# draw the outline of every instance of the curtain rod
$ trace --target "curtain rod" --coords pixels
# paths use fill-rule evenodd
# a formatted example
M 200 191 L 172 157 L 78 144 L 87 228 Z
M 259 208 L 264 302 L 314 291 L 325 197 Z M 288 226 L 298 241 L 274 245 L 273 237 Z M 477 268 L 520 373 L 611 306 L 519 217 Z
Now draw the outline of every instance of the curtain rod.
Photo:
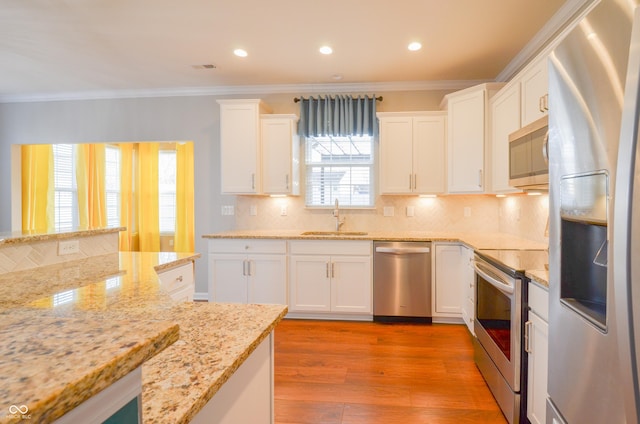
M 294 103 L 297 103 L 301 101 L 302 100 L 307 100 L 303 98 L 294 97 L 296 98 L 293 99 Z M 381 96 L 377 96 L 379 97 L 375 97 L 375 100 L 379 101 L 383 101 L 383 97 Z

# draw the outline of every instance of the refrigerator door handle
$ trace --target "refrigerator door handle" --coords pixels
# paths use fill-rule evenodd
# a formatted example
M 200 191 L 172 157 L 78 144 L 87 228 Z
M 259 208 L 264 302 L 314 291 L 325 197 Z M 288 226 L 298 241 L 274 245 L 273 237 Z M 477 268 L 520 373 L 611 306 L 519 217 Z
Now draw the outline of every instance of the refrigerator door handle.
M 625 418 L 627 422 L 640 422 L 640 329 L 637 324 L 640 311 L 640 269 L 634 260 L 639 253 L 637 239 L 640 222 L 640 188 L 634 186 L 640 175 L 639 126 L 638 115 L 640 108 L 640 7 L 635 9 L 625 87 L 625 93 L 616 166 L 616 179 L 614 199 L 614 221 L 612 251 L 612 271 L 615 296 L 615 311 L 617 326 L 617 340 L 619 357 L 621 384 L 625 388 L 624 393 Z

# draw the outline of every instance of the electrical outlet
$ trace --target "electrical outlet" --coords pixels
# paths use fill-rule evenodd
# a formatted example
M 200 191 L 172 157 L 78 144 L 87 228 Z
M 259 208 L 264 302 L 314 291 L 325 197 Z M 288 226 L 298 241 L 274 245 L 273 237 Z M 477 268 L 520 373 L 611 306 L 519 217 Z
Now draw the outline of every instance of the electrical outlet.
M 281 205 L 280 212 L 281 216 L 286 216 L 288 212 L 288 210 L 287 205 Z
M 231 216 L 235 214 L 234 207 L 233 205 L 225 205 L 221 206 L 221 215 L 226 216 Z
M 250 205 L 249 211 L 249 215 L 252 216 L 257 216 L 258 214 L 257 210 L 257 206 L 255 205 Z
M 392 206 L 387 206 L 383 207 L 383 216 L 388 217 L 393 217 L 394 215 L 394 207 Z
M 414 206 L 407 206 L 406 209 L 406 216 L 409 217 L 414 217 L 415 215 L 415 210 Z
M 471 217 L 471 207 L 464 207 L 464 217 Z
M 66 240 L 58 242 L 58 256 L 68 255 L 72 254 L 79 253 L 79 240 Z

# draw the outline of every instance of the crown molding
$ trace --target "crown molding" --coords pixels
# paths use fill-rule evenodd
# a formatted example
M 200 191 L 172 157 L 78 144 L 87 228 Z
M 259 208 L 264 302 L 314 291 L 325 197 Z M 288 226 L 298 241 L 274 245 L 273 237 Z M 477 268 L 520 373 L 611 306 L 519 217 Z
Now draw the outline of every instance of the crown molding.
M 542 28 L 525 46 L 503 70 L 495 79 L 499 82 L 505 82 L 511 79 L 530 62 L 537 56 L 544 51 L 551 50 L 562 37 L 561 34 L 565 33 L 594 6 L 601 0 L 567 0 L 563 5 Z
M 481 83 L 488 82 L 485 80 L 440 80 L 436 81 L 407 81 L 364 83 L 301 84 L 225 86 L 192 87 L 152 89 L 108 90 L 49 93 L 15 94 L 0 95 L 0 103 L 13 103 L 91 100 L 139 98 L 197 96 L 216 96 L 295 93 L 300 94 L 324 93 L 328 92 L 335 93 L 372 92 L 451 90 L 460 90 Z

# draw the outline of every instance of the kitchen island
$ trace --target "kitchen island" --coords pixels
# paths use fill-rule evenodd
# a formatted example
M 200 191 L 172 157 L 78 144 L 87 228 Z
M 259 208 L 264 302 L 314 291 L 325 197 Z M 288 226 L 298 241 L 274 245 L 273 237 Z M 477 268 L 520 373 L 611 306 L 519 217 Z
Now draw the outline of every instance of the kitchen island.
M 22 422 L 21 414 L 5 413 L 14 407 L 26 407 L 33 422 L 49 422 L 62 416 L 137 367 L 142 366 L 142 416 L 145 423 L 185 423 L 193 420 L 206 422 L 208 417 L 197 414 L 211 413 L 211 405 L 226 386 L 239 385 L 233 381 L 257 350 L 268 356 L 272 354 L 272 331 L 288 310 L 284 305 L 237 305 L 174 301 L 162 287 L 157 273 L 195 260 L 200 254 L 158 253 L 127 253 L 104 255 L 8 273 L 0 274 L 0 326 L 4 347 L 0 352 L 0 422 Z M 266 401 L 272 415 L 272 398 Z

